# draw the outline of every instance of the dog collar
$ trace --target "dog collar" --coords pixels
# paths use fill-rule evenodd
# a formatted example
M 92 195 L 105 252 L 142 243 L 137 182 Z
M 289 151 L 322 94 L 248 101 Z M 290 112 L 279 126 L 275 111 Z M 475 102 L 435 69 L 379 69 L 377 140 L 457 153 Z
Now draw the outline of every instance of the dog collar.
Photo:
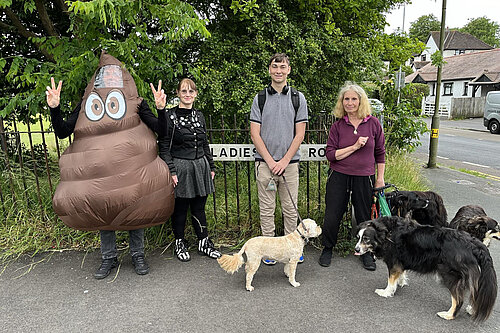
M 308 243 L 308 238 L 303 235 L 297 228 L 296 230 L 300 236 L 305 242 L 306 243 Z

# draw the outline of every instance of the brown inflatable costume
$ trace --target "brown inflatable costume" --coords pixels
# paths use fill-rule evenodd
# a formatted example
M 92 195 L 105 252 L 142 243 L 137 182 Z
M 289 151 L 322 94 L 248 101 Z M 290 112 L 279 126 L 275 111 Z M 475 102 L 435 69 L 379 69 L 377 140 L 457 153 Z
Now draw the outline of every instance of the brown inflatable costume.
M 167 165 L 157 156 L 157 145 L 155 135 L 141 120 L 138 114 L 138 108 L 143 99 L 138 96 L 136 85 L 132 77 L 117 59 L 103 52 L 101 56 L 99 66 L 85 91 L 74 133 L 74 140 L 61 157 L 59 161 L 61 177 L 53 198 L 53 205 L 56 213 L 68 227 L 83 230 L 130 230 L 143 228 L 163 223 L 171 216 L 174 206 L 174 193 L 172 180 Z

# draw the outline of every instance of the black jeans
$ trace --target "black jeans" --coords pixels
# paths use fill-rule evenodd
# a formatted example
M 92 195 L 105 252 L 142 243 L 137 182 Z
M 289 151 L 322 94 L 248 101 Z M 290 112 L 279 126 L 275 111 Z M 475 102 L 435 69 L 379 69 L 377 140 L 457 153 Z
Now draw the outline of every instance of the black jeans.
M 339 228 L 342 218 L 347 209 L 349 198 L 351 197 L 352 204 L 354 207 L 355 216 L 358 224 L 362 222 L 370 219 L 370 213 L 372 198 L 372 191 L 375 180 L 374 175 L 370 176 L 353 176 L 334 171 L 330 169 L 326 187 L 325 202 L 326 206 L 322 236 L 322 244 L 327 248 L 332 248 L 336 245 Z
M 193 227 L 198 238 L 198 239 L 202 239 L 208 236 L 207 223 L 205 211 L 205 207 L 207 199 L 207 196 L 198 196 L 194 198 L 185 198 L 179 197 L 175 198 L 175 205 L 172 217 L 173 232 L 176 239 L 183 239 L 184 237 L 188 209 L 191 208 L 191 216 Z
M 100 233 L 101 249 L 102 259 L 109 259 L 117 257 L 116 238 L 116 231 L 102 230 Z M 134 230 L 129 230 L 129 244 L 130 252 L 131 256 L 144 255 L 144 229 L 138 229 Z

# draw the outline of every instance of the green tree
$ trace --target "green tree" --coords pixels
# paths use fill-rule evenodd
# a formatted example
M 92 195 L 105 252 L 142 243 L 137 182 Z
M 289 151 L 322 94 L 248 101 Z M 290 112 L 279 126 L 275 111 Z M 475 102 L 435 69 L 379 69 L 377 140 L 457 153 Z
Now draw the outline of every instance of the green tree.
M 440 31 L 440 21 L 432 14 L 420 16 L 417 20 L 410 23 L 409 34 L 410 38 L 415 38 L 423 43 L 426 43 L 431 31 Z
M 414 38 L 409 38 L 403 34 L 394 33 L 389 35 L 382 35 L 378 37 L 378 42 L 376 42 L 374 46 L 379 48 L 381 54 L 384 60 L 389 61 L 389 72 L 392 73 L 398 70 L 400 65 L 403 67 L 403 71 L 409 72 L 413 71 L 405 66 L 406 61 L 415 54 L 420 54 L 425 48 L 425 44 L 422 42 Z
M 500 25 L 496 22 L 491 20 L 484 16 L 477 18 L 473 19 L 469 19 L 468 23 L 464 27 L 460 29 L 460 31 L 468 33 L 472 35 L 486 43 L 494 47 L 500 47 Z
M 103 49 L 120 59 L 135 78 L 140 95 L 152 99 L 148 83 L 182 74 L 182 67 L 176 57 L 175 51 L 181 41 L 195 34 L 208 39 L 209 34 L 205 27 L 205 20 L 200 19 L 192 7 L 187 3 L 177 0 L 160 1 L 150 0 L 134 1 L 118 0 L 70 1 L 50 1 L 34 0 L 22 1 L 1 0 L 0 5 L 0 28 L 4 33 L 0 42 L 0 71 L 3 71 L 0 101 L 0 115 L 4 116 L 13 112 L 20 113 L 24 118 L 28 114 L 35 114 L 46 108 L 44 89 L 52 76 L 63 81 L 62 99 L 68 109 L 76 102 L 80 100 L 86 85 L 96 68 L 100 54 Z
M 85 87 L 97 65 L 102 48 L 121 60 L 134 77 L 141 96 L 153 100 L 147 83 L 163 79 L 166 92 L 172 95 L 179 77 L 190 76 L 196 79 L 201 91 L 197 107 L 220 117 L 246 114 L 256 93 L 268 83 L 267 61 L 274 52 L 285 52 L 290 55 L 292 68 L 290 83 L 306 94 L 312 116 L 323 110 L 332 110 L 339 86 L 346 80 L 358 81 L 383 77 L 383 59 L 401 63 L 416 43 L 404 37 L 388 37 L 382 32 L 386 23 L 384 13 L 407 0 L 335 0 L 324 2 L 309 0 L 218 0 L 209 2 L 201 0 L 153 0 L 131 1 L 127 0 L 55 1 L 30 0 L 24 1 L 0 0 L 0 28 L 5 33 L 0 40 L 0 69 L 3 73 L 3 83 L 0 94 L 0 116 L 18 112 L 34 114 L 45 108 L 44 91 L 51 75 L 63 80 L 62 101 L 70 105 L 80 100 Z M 8 45 L 16 45 L 11 51 Z M 398 49 L 390 50 L 396 44 Z
M 203 1 L 191 0 L 191 4 L 201 16 L 209 18 L 208 29 L 212 37 L 205 40 L 193 40 L 183 48 L 186 53 L 185 58 L 194 53 L 200 44 L 198 59 L 188 71 L 198 80 L 202 89 L 197 106 L 216 115 L 215 119 L 221 119 L 220 115 L 246 115 L 257 92 L 269 83 L 268 60 L 273 53 L 284 52 L 290 55 L 292 68 L 290 83 L 305 94 L 312 117 L 323 111 L 330 112 L 333 108 L 339 86 L 346 80 L 362 80 L 382 77 L 384 47 L 380 48 L 380 42 L 389 43 L 393 42 L 382 37 L 385 20 L 383 13 L 401 1 L 333 1 L 320 3 L 308 0 L 294 1 L 269 0 L 265 1 L 236 1 L 224 0 L 212 2 L 208 5 Z

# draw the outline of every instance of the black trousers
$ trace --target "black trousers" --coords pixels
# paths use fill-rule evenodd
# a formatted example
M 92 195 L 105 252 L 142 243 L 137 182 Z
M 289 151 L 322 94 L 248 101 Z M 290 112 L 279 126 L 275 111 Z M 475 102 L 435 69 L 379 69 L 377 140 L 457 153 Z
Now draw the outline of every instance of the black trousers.
M 205 211 L 205 207 L 207 199 L 207 196 L 198 196 L 194 198 L 181 198 L 179 197 L 175 198 L 175 205 L 172 217 L 172 223 L 174 235 L 176 239 L 183 239 L 184 237 L 188 210 L 190 207 L 192 224 L 198 239 L 202 239 L 208 236 L 207 221 Z
M 325 202 L 326 205 L 322 236 L 322 243 L 325 248 L 333 248 L 336 244 L 341 220 L 348 207 L 349 198 L 350 196 L 354 210 L 357 224 L 370 219 L 373 185 L 375 181 L 374 175 L 370 176 L 353 176 L 334 171 L 330 169 L 326 187 Z

